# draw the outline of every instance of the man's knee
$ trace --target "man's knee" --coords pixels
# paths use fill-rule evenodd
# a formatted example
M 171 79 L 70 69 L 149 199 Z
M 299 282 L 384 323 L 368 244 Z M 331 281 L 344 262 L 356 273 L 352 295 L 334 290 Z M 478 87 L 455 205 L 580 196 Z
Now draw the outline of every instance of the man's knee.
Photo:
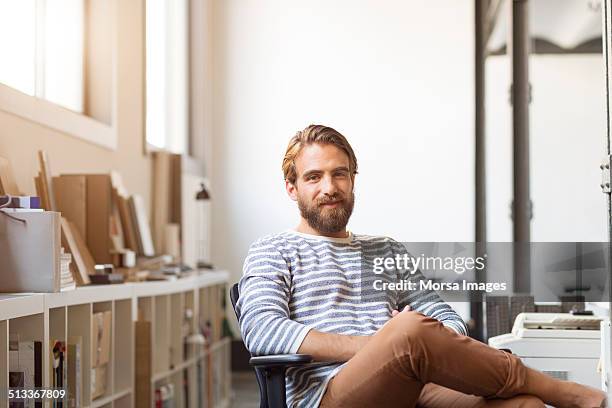
M 430 329 L 430 325 L 424 323 L 432 319 L 416 312 L 402 312 L 392 318 L 388 325 L 390 333 L 393 339 L 400 341 L 406 339 L 406 338 L 414 340 L 424 337 Z
M 511 399 L 512 403 L 512 407 L 521 408 L 545 408 L 545 404 L 538 398 L 534 396 L 530 395 L 519 395 Z

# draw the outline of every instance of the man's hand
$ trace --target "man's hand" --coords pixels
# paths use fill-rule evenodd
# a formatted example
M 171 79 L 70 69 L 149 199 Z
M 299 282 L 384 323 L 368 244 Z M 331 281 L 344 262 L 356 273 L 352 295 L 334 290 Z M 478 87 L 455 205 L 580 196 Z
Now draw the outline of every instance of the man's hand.
M 354 336 L 342 335 L 331 333 L 325 333 L 314 330 L 310 330 L 299 348 L 298 353 L 310 354 L 318 361 L 347 361 L 351 358 L 362 348 L 369 342 L 371 336 Z M 401 313 L 398 310 L 392 310 L 392 318 Z M 402 312 L 410 311 L 411 307 L 408 305 L 403 308 Z
M 362 348 L 366 345 L 371 336 L 354 336 L 320 332 L 313 329 L 309 331 L 298 350 L 299 353 L 312 355 L 316 361 L 321 361 L 342 362 L 347 361 L 351 358 Z
M 392 317 L 394 317 L 400 313 L 401 313 L 400 311 L 396 310 L 392 310 Z M 411 309 L 409 305 L 408 305 L 406 305 L 402 311 L 403 312 L 412 310 Z

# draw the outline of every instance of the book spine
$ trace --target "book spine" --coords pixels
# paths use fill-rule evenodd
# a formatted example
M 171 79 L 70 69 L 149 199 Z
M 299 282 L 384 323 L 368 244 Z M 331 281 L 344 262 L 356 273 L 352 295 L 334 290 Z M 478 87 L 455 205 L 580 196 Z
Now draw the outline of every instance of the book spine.
M 34 341 L 34 386 L 38 388 L 42 388 L 43 384 L 42 377 L 42 342 L 38 341 Z M 33 405 L 37 408 L 42 408 L 42 401 L 38 401 Z

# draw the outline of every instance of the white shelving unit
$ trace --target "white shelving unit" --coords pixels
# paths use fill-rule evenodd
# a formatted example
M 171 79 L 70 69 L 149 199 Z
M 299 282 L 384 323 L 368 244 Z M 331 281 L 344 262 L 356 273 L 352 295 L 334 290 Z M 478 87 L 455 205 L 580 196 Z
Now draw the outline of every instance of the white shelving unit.
M 0 295 L 0 390 L 8 388 L 8 345 L 11 334 L 18 334 L 20 339 L 41 341 L 43 345 L 43 387 L 51 387 L 51 340 L 65 341 L 74 336 L 82 337 L 83 407 L 127 408 L 144 406 L 136 394 L 135 365 L 144 363 L 136 361 L 135 344 L 135 322 L 139 320 L 151 322 L 151 362 L 152 371 L 149 403 L 154 406 L 156 387 L 170 383 L 174 385 L 174 408 L 229 407 L 231 377 L 230 360 L 230 339 L 221 337 L 223 315 L 221 306 L 229 274 L 223 271 L 212 271 L 175 281 L 132 283 L 81 287 L 64 293 Z M 107 367 L 107 385 L 105 394 L 93 400 L 90 392 L 92 355 L 91 347 L 92 313 L 110 311 L 112 315 L 110 360 Z M 208 345 L 185 344 L 185 336 L 201 332 L 199 328 L 207 326 L 210 321 L 211 333 Z M 8 401 L 2 400 L 0 408 L 8 407 Z

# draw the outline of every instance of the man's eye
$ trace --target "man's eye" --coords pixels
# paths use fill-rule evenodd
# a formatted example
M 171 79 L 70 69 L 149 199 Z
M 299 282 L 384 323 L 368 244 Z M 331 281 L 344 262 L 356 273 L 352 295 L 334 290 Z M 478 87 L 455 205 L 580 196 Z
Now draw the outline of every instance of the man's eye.
M 338 177 L 347 177 L 348 173 L 346 172 L 338 172 L 333 176 Z
M 317 175 L 311 175 L 306 177 L 307 181 L 314 181 L 318 179 L 320 177 Z

